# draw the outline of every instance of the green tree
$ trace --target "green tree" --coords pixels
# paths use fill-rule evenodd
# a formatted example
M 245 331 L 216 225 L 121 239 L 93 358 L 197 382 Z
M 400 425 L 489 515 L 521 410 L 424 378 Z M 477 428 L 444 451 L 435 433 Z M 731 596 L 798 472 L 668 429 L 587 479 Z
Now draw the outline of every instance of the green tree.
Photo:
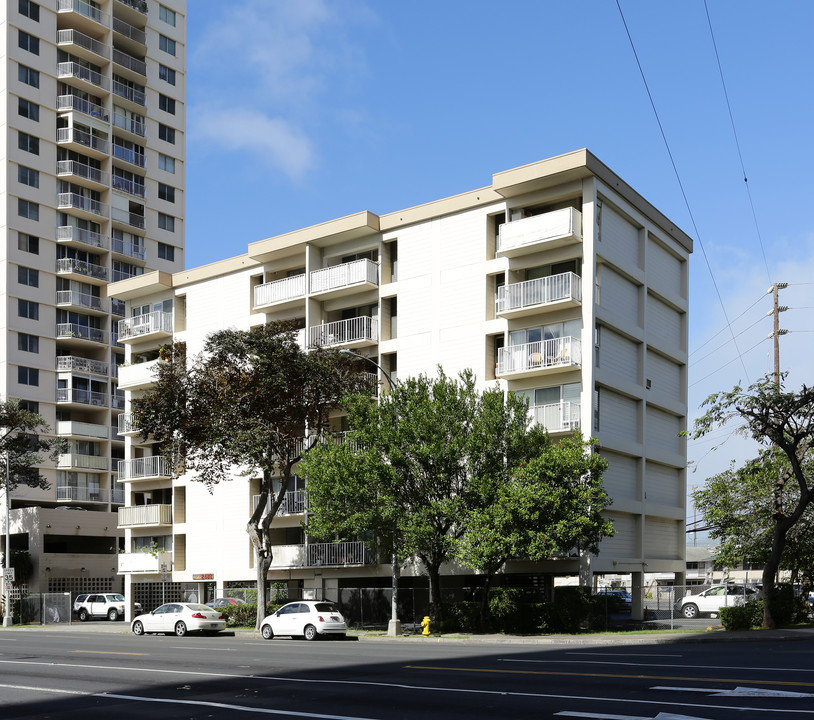
M 787 392 L 784 387 L 785 376 L 778 382 L 768 375 L 751 385 L 746 391 L 737 385 L 732 391 L 713 394 L 702 405 L 708 409 L 695 423 L 694 437 L 700 437 L 734 419 L 742 422 L 738 430 L 766 447 L 774 447 L 787 463 L 788 470 L 780 472 L 774 479 L 769 503 L 771 519 L 770 540 L 762 577 L 765 596 L 763 626 L 769 628 L 776 626 L 773 616 L 774 593 L 766 592 L 772 587 L 791 532 L 802 519 L 814 499 L 814 478 L 808 470 L 811 453 L 811 443 L 814 438 L 814 389 L 803 386 L 799 392 Z M 788 492 L 791 484 L 795 485 L 796 493 Z
M 189 359 L 182 344 L 163 347 L 154 385 L 141 397 L 132 401 L 136 423 L 144 439 L 153 438 L 164 455 L 172 460 L 178 474 L 188 470 L 209 487 L 237 476 L 252 477 L 261 474 L 259 500 L 245 528 L 254 547 L 258 597 L 257 628 L 266 607 L 266 582 L 273 557 L 269 527 L 283 501 L 294 466 L 328 426 L 329 414 L 338 407 L 341 396 L 348 392 L 361 392 L 370 385 L 355 361 L 334 351 L 317 348 L 306 353 L 297 343 L 295 327 L 290 323 L 271 322 L 248 330 L 225 329 L 208 336 L 201 353 Z

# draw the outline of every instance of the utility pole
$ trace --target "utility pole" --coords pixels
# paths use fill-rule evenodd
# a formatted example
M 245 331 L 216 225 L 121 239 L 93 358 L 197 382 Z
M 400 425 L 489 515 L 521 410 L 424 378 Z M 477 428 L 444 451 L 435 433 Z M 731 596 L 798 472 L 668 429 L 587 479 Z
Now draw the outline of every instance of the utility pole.
M 773 294 L 773 309 L 768 312 L 767 315 L 773 315 L 773 331 L 767 336 L 774 339 L 774 376 L 775 384 L 779 385 L 780 381 L 780 362 L 779 337 L 788 333 L 787 329 L 780 329 L 779 324 L 779 313 L 785 311 L 790 307 L 779 305 L 779 290 L 788 287 L 788 283 L 776 283 L 769 288 L 767 292 Z

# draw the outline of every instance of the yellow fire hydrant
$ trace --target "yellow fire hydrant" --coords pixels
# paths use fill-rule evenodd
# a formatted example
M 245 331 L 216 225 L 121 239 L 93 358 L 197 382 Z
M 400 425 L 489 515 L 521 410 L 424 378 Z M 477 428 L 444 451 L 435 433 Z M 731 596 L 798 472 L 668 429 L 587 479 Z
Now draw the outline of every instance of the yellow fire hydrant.
M 422 621 L 421 624 L 424 629 L 423 630 L 422 635 L 426 637 L 430 635 L 430 616 L 425 616 Z

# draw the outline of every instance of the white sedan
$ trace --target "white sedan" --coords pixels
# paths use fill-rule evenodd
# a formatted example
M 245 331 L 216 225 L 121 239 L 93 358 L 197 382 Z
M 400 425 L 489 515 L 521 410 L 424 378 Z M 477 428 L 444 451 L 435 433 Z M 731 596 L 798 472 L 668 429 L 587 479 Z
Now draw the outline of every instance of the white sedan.
M 333 603 L 326 601 L 300 601 L 287 604 L 274 613 L 264 618 L 261 624 L 261 634 L 263 638 L 269 640 L 278 635 L 297 637 L 303 637 L 307 640 L 314 640 L 323 635 L 333 635 L 345 637 L 347 632 L 347 625 L 340 611 Z
M 173 633 L 178 636 L 183 636 L 190 632 L 217 632 L 226 628 L 226 617 L 219 611 L 202 604 L 192 603 L 167 603 L 148 613 L 137 616 L 131 623 L 131 629 L 134 634 L 139 635 L 146 633 Z

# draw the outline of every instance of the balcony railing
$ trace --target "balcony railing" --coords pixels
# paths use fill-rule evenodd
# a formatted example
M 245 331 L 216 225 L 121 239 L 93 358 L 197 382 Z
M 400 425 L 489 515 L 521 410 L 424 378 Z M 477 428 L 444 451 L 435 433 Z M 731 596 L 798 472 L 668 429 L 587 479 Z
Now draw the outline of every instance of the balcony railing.
M 111 407 L 114 409 L 124 409 L 126 399 L 123 391 L 117 391 L 111 395 Z
M 113 21 L 113 31 L 125 36 L 134 41 L 142 45 L 146 44 L 146 36 L 145 32 L 114 16 Z
M 115 504 L 124 504 L 124 488 L 113 488 L 111 495 L 111 502 Z
M 152 478 L 170 478 L 172 475 L 169 462 L 162 456 L 149 456 L 130 460 L 120 460 L 118 463 L 118 473 L 120 482 Z
M 171 570 L 172 566 L 172 553 L 158 553 L 156 556 L 149 552 L 118 553 L 118 572 L 125 574 L 155 574 L 161 571 L 162 566 L 165 566 L 167 570 Z
M 74 209 L 79 210 L 103 217 L 107 217 L 109 207 L 105 204 L 91 198 L 72 192 L 63 192 L 57 194 L 58 209 Z
M 56 332 L 57 339 L 80 339 L 105 344 L 107 343 L 107 333 L 103 330 L 73 323 L 57 323 Z
M 366 284 L 378 285 L 378 264 L 368 259 L 362 259 L 313 271 L 310 274 L 310 293 L 319 293 Z
M 559 367 L 577 366 L 581 365 L 581 344 L 580 339 L 568 336 L 501 348 L 499 352 L 497 374 L 501 376 L 512 373 L 527 372 Z
M 145 249 L 142 242 L 135 242 L 132 240 L 113 237 L 111 247 L 113 252 L 125 255 L 132 258 L 143 260 L 145 259 Z
M 74 241 L 98 248 L 107 249 L 108 245 L 108 237 L 99 233 L 79 228 L 75 226 L 66 225 L 64 226 L 58 226 L 56 230 L 56 235 L 57 241 Z M 64 161 L 68 163 L 73 161 Z
M 118 527 L 123 528 L 141 526 L 172 525 L 172 506 L 169 504 L 153 504 L 147 505 L 122 507 L 118 509 Z
M 348 542 L 324 543 L 316 543 L 308 545 L 308 553 L 307 562 L 308 566 L 332 566 L 376 564 L 375 554 L 371 551 L 360 541 L 350 541 Z
M 68 305 L 80 307 L 101 312 L 106 312 L 106 304 L 103 298 L 78 291 L 67 290 L 56 292 L 56 305 Z
M 569 300 L 577 303 L 581 301 L 581 279 L 574 273 L 569 272 L 551 276 L 508 285 L 498 288 L 498 293 L 496 301 L 496 310 L 497 314 Z
M 534 406 L 530 408 L 534 423 L 542 426 L 550 433 L 555 432 L 572 431 L 580 428 L 580 403 L 562 401 L 558 403 Z
M 105 154 L 109 153 L 109 145 L 107 140 L 87 132 L 76 127 L 72 128 L 57 128 L 57 143 L 73 143 L 78 144 Z
M 173 330 L 173 320 L 172 313 L 159 311 L 154 311 L 148 313 L 119 321 L 119 339 L 122 341 L 154 333 L 162 333 L 171 334 Z
M 497 248 L 498 253 L 510 256 L 529 247 L 543 243 L 551 247 L 556 247 L 571 241 L 580 241 L 582 236 L 582 215 L 578 210 L 568 207 L 515 221 L 504 224 L 500 226 Z
M 69 94 L 70 95 L 61 95 L 57 97 L 57 110 L 62 111 L 71 110 L 75 110 L 89 116 L 97 118 L 105 122 L 109 122 L 109 115 L 103 106 L 92 102 L 78 96 Z
M 125 301 L 115 298 L 111 298 L 111 310 L 112 314 L 117 316 L 124 317 L 126 313 L 126 305 Z
M 84 437 L 90 437 L 100 439 L 108 439 L 108 427 L 105 425 L 75 421 L 57 421 L 56 426 L 56 435 L 63 437 L 77 436 Z
M 304 297 L 306 291 L 305 274 L 303 274 L 277 280 L 259 285 L 254 288 L 254 304 L 255 308 Z
M 113 207 L 111 215 L 112 220 L 126 224 L 143 230 L 145 225 L 145 220 L 144 216 L 139 214 L 130 212 L 119 208 Z
M 112 90 L 114 94 L 135 104 L 142 106 L 146 106 L 145 92 L 128 86 L 118 81 L 114 80 L 112 86 Z
M 72 160 L 61 160 L 57 162 L 57 175 L 71 175 L 83 178 L 99 184 L 108 185 L 108 173 L 89 165 Z
M 117 425 L 119 435 L 125 435 L 139 432 L 134 413 L 123 413 L 118 416 L 117 420 L 118 426 Z
M 294 490 L 292 491 L 287 491 L 282 503 L 278 509 L 277 515 L 285 515 L 304 514 L 308 507 L 308 502 L 306 493 L 300 490 Z M 261 495 L 254 495 L 252 498 L 252 509 L 256 509 L 260 499 Z
M 324 324 L 309 328 L 309 345 L 314 346 L 321 346 L 325 347 L 365 342 L 378 342 L 378 323 L 377 318 L 363 316 Z
M 57 7 L 58 12 L 76 12 L 102 25 L 108 25 L 109 19 L 108 15 L 84 0 L 58 0 Z
M 96 488 L 84 486 L 77 487 L 69 486 L 57 486 L 57 502 L 68 502 L 72 501 L 85 502 L 107 502 L 107 491 L 97 487 Z
M 108 375 L 108 363 L 77 356 L 57 356 L 56 361 L 56 370 L 59 372 L 71 372 L 75 371 L 92 374 L 103 375 Z
M 107 470 L 108 466 L 107 457 L 72 453 L 63 453 L 58 456 L 56 465 L 57 469 L 80 469 Z
M 66 78 L 70 77 L 82 80 L 102 89 L 107 90 L 109 87 L 109 82 L 107 78 L 99 73 L 74 62 L 63 62 L 57 64 L 57 78 Z
M 73 44 L 83 48 L 97 55 L 106 59 L 110 58 L 109 46 L 74 29 L 58 30 L 57 41 L 59 45 Z M 114 18 L 114 27 L 116 22 Z
M 112 147 L 114 157 L 125 162 L 141 167 L 145 167 L 145 155 L 132 149 L 114 143 Z M 131 125 L 140 125 L 141 132 L 136 134 L 144 135 L 144 128 L 143 124 L 132 121 Z M 114 125 L 115 123 L 115 118 L 120 116 L 114 116 Z
M 73 403 L 105 408 L 108 406 L 108 397 L 106 393 L 74 388 L 56 388 L 56 403 Z
M 120 50 L 114 48 L 112 54 L 113 62 L 134 72 L 142 76 L 146 76 L 146 62 Z
M 121 177 L 114 174 L 112 180 L 112 186 L 114 190 L 118 190 L 140 198 L 145 198 L 145 188 L 143 182 L 140 183 L 135 180 Z
M 134 9 L 141 13 L 146 15 L 148 11 L 148 8 L 146 0 L 117 0 L 122 4 Z
M 108 276 L 107 268 L 74 258 L 57 258 L 57 273 L 68 273 L 77 274 L 106 281 Z
M 156 371 L 161 360 L 157 359 L 146 362 L 123 366 L 119 367 L 119 381 L 118 385 L 119 389 L 127 389 L 132 390 L 146 387 L 152 385 L 156 379 Z

